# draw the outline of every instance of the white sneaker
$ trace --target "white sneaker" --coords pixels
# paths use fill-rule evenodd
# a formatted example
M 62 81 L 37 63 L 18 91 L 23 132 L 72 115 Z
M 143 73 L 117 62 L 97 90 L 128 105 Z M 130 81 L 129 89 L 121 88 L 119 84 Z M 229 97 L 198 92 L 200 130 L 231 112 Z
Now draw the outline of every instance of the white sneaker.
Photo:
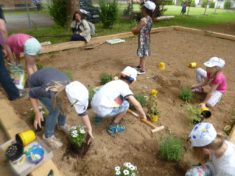
M 52 136 L 48 138 L 44 136 L 46 135 L 43 135 L 43 138 L 44 140 L 51 148 L 56 149 L 57 149 L 63 146 L 62 142 L 53 135 L 54 136 Z
M 59 126 L 58 124 L 58 128 L 61 132 L 62 130 L 65 134 L 69 134 L 70 128 L 70 127 L 67 123 L 63 126 Z

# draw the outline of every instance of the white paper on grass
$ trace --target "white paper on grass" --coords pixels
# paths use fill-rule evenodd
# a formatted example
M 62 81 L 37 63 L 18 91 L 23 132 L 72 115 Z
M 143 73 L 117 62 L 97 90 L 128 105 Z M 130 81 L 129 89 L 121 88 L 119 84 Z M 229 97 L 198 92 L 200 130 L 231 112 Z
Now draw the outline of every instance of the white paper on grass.
M 123 39 L 118 38 L 114 39 L 106 40 L 106 43 L 113 45 L 111 44 L 116 44 L 125 42 L 125 40 Z

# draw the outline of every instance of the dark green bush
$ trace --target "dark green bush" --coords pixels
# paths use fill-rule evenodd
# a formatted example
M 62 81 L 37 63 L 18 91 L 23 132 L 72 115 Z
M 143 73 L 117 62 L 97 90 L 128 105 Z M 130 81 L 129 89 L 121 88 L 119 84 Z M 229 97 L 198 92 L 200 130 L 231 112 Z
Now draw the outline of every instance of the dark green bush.
M 111 81 L 112 81 L 112 75 L 107 73 L 102 73 L 100 77 L 100 81 L 101 85 L 103 85 Z
M 209 4 L 209 8 L 214 8 L 215 6 L 215 2 L 210 2 Z
M 64 27 L 66 25 L 67 19 L 67 6 L 68 0 L 52 0 L 51 6 L 49 6 L 49 13 L 53 18 L 53 19 L 57 25 Z
M 203 0 L 201 6 L 201 7 L 205 8 L 208 4 L 208 0 Z
M 179 98 L 180 97 L 183 101 L 188 102 L 190 102 L 193 98 L 193 93 L 191 89 L 192 88 L 187 87 L 183 87 L 180 92 Z
M 162 139 L 161 138 L 160 145 L 160 157 L 165 160 L 172 161 L 180 161 L 182 159 L 184 152 L 182 140 L 174 136 L 167 136 Z
M 101 21 L 103 25 L 104 28 L 112 28 L 113 24 L 114 25 L 117 20 L 118 16 L 118 5 L 116 0 L 100 0 L 99 3 L 101 11 Z
M 225 1 L 224 5 L 224 9 L 230 9 L 231 7 L 231 1 L 227 0 L 228 1 Z

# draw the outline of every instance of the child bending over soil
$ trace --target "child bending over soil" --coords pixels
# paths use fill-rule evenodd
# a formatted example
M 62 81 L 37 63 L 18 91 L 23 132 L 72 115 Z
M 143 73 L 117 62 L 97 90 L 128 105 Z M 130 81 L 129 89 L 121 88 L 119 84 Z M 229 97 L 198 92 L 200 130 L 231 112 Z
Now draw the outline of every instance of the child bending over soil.
M 92 100 L 91 105 L 93 109 L 93 110 L 96 114 L 97 115 L 96 120 L 101 120 L 106 117 L 113 117 L 113 121 L 112 122 L 107 128 L 107 132 L 110 134 L 114 134 L 119 132 L 123 132 L 126 128 L 124 126 L 120 124 L 121 121 L 124 117 L 129 107 L 129 102 L 133 104 L 138 113 L 141 118 L 146 119 L 146 115 L 142 107 L 138 101 L 134 97 L 132 92 L 129 87 L 136 79 L 137 75 L 137 71 L 133 68 L 128 66 L 121 73 L 120 80 L 115 80 L 108 83 L 101 87 L 95 94 Z
M 223 136 L 217 133 L 215 129 L 211 123 L 199 123 L 194 127 L 189 136 L 189 140 L 190 140 L 194 156 L 202 162 L 200 166 L 195 166 L 188 170 L 185 176 L 235 176 L 235 145 L 229 141 L 225 140 Z
M 58 120 L 58 127 L 66 133 L 69 131 L 67 123 L 66 125 L 66 120 L 65 115 L 74 107 L 77 114 L 81 117 L 83 122 L 86 126 L 89 134 L 93 139 L 91 123 L 88 116 L 86 111 L 88 106 L 88 91 L 86 87 L 81 83 L 77 81 L 70 82 L 69 78 L 63 73 L 55 69 L 50 68 L 46 68 L 38 71 L 31 75 L 28 81 L 29 85 L 29 94 L 32 105 L 35 113 L 35 117 L 34 124 L 35 129 L 41 128 L 41 123 L 44 119 L 39 109 L 39 104 L 38 100 L 49 110 L 49 114 L 45 121 L 45 128 L 43 138 L 52 148 L 58 148 L 62 146 L 61 141 L 57 139 L 54 135 L 54 130 Z
M 222 59 L 217 57 L 213 57 L 203 64 L 206 66 L 206 70 L 199 68 L 196 71 L 196 79 L 198 83 L 198 84 L 192 86 L 192 90 L 195 92 L 203 92 L 203 86 L 209 85 L 211 88 L 203 102 L 200 104 L 202 107 L 209 106 L 213 107 L 214 106 L 218 103 L 227 89 L 227 85 L 226 78 L 222 70 L 226 62 Z
M 147 2 L 144 2 L 141 9 L 142 13 L 142 17 L 139 23 L 136 27 L 132 29 L 132 33 L 135 35 L 139 34 L 138 35 L 138 44 L 137 55 L 138 55 L 140 59 L 139 64 L 136 68 L 138 72 L 138 74 L 144 74 L 145 72 L 145 58 L 146 56 L 150 56 L 150 33 L 152 26 L 152 15 L 156 7 L 155 3 L 154 3 L 150 1 L 145 1 Z

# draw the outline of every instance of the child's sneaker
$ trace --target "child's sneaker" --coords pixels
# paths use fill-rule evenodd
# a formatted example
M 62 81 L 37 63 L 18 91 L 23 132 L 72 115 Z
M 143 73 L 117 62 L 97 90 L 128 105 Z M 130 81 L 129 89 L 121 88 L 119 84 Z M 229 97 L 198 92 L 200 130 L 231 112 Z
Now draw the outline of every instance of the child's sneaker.
M 139 68 L 138 70 L 137 68 L 137 74 L 142 75 L 140 74 L 145 74 L 145 71 L 143 69 Z
M 125 126 L 124 126 L 120 124 L 112 124 L 108 126 L 107 130 L 108 134 L 112 135 L 116 133 L 124 132 L 125 130 Z
M 53 149 L 57 149 L 63 146 L 62 142 L 53 135 L 54 136 L 52 136 L 48 138 L 44 136 L 46 135 L 43 135 L 43 138 L 46 143 Z

